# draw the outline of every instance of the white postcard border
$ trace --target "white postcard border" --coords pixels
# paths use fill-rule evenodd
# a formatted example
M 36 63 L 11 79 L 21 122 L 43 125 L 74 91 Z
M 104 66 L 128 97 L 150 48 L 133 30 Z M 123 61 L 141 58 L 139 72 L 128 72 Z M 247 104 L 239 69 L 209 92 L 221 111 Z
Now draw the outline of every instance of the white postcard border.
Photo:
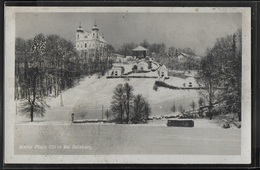
M 210 164 L 246 164 L 251 163 L 251 8 L 247 7 L 235 8 L 229 7 L 228 8 L 222 7 L 188 7 L 186 8 L 178 7 L 101 7 L 5 7 L 5 53 L 4 60 L 5 72 L 4 86 L 5 90 L 4 111 L 5 124 L 4 135 L 4 145 L 5 143 L 4 153 L 5 163 L 41 163 L 45 164 L 58 163 L 64 164 L 79 163 L 153 163 L 180 163 L 199 164 L 203 163 Z M 14 94 L 14 76 L 15 40 L 15 13 L 19 12 L 69 12 L 73 13 L 94 12 L 102 13 L 117 12 L 126 12 L 133 13 L 137 12 L 144 13 L 150 12 L 155 13 L 223 13 L 242 13 L 242 69 L 242 114 L 241 143 L 241 155 L 236 156 L 226 155 L 213 156 L 211 155 L 14 155 L 14 133 L 15 101 L 13 100 Z

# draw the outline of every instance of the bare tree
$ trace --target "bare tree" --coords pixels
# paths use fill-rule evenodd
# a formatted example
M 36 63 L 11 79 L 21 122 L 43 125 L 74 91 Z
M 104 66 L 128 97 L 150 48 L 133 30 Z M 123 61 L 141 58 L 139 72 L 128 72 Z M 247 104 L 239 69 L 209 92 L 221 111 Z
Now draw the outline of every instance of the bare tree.
M 50 35 L 46 37 L 42 34 L 37 34 L 33 40 L 24 40 L 17 38 L 16 41 L 16 75 L 16 87 L 15 85 L 17 99 L 19 93 L 22 99 L 27 99 L 22 104 L 21 110 L 23 114 L 31 118 L 32 122 L 35 116 L 43 116 L 47 105 L 44 99 L 50 93 L 55 90 L 55 96 L 63 90 L 67 88 L 73 87 L 74 80 L 80 77 L 80 65 L 79 58 L 76 52 L 72 43 L 56 35 Z
M 107 119 L 108 120 L 109 120 L 110 114 L 111 114 L 109 110 L 107 110 L 105 111 L 105 115 Z
M 131 118 L 131 121 L 134 123 L 141 123 L 139 122 L 143 123 L 147 121 L 149 116 L 151 113 L 151 109 L 149 103 L 144 99 L 142 95 L 139 94 L 134 98 L 133 111 Z
M 34 114 L 36 116 L 40 116 L 40 117 L 44 116 L 45 109 L 48 105 L 46 103 L 43 98 L 44 97 L 43 92 L 44 86 L 43 88 L 42 81 L 43 75 L 45 74 L 41 68 L 42 68 L 42 64 L 44 56 L 44 50 L 46 46 L 46 39 L 44 35 L 40 34 L 35 36 L 31 47 L 30 59 L 28 65 L 28 69 L 27 73 L 28 75 L 24 82 L 26 88 L 28 92 L 27 93 L 26 101 L 22 103 L 22 113 L 27 116 L 31 118 L 31 122 L 33 122 L 34 118 Z
M 208 102 L 209 118 L 212 119 L 212 114 L 213 102 L 215 101 L 218 90 L 216 89 L 220 86 L 218 70 L 216 64 L 216 62 L 212 54 L 208 54 L 202 61 L 201 65 L 200 76 L 200 81 L 205 87 L 205 89 L 201 90 L 200 93 Z
M 200 76 L 201 76 L 202 83 L 206 88 L 203 95 L 204 99 L 208 102 L 209 112 L 209 118 L 213 117 L 211 111 L 213 106 L 212 103 L 215 102 L 222 103 L 225 107 L 226 110 L 232 113 L 234 112 L 238 114 L 239 121 L 241 118 L 241 82 L 242 74 L 241 69 L 242 61 L 242 33 L 240 29 L 232 35 L 228 35 L 224 37 L 218 38 L 213 48 L 207 51 L 207 55 L 201 62 Z M 221 91 L 217 89 L 222 88 Z

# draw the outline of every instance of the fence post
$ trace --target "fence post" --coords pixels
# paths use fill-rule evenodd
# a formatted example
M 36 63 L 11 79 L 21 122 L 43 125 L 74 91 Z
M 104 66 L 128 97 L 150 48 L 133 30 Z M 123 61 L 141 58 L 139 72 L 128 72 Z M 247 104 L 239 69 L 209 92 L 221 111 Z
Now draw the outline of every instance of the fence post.
M 103 119 L 103 104 L 102 106 L 102 121 Z
M 74 113 L 72 113 L 71 116 L 72 124 L 74 120 Z

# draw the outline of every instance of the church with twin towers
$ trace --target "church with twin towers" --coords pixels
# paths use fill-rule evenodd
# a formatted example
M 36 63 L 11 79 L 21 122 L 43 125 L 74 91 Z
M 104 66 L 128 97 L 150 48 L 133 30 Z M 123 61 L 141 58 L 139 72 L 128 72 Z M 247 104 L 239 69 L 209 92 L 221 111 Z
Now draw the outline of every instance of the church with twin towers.
M 94 59 L 94 57 L 98 56 L 100 60 L 107 56 L 108 48 L 107 49 L 108 44 L 104 38 L 101 34 L 97 25 L 96 24 L 93 26 L 91 31 L 84 31 L 84 30 L 80 24 L 76 31 L 76 49 L 79 53 L 79 54 L 84 61 L 88 63 L 89 59 Z

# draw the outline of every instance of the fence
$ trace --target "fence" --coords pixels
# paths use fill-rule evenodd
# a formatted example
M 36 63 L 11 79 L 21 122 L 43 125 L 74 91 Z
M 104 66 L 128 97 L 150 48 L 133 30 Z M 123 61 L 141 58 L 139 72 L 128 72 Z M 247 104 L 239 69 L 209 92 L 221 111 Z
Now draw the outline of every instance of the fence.
M 164 83 L 166 82 L 160 81 L 155 81 L 155 85 L 157 85 L 159 87 L 163 87 L 171 89 L 180 90 L 199 90 L 208 89 L 205 87 L 178 87 L 171 85 Z M 217 87 L 219 88 L 215 88 L 218 90 L 224 90 L 227 88 Z
M 124 75 L 120 76 L 109 76 L 105 77 L 108 79 L 113 78 L 158 78 L 158 76 L 127 76 Z

